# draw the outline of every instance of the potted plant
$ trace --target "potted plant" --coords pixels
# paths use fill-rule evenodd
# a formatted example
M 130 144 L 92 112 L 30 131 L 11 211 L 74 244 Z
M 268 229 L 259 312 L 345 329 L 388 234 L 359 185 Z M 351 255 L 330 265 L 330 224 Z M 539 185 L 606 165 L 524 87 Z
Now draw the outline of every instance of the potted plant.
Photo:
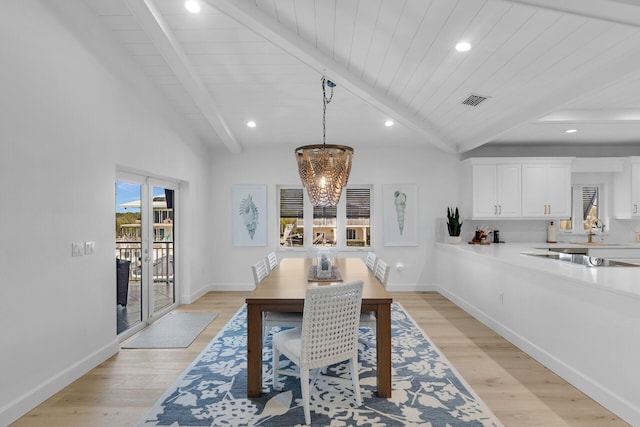
M 447 228 L 449 236 L 448 242 L 454 244 L 459 244 L 461 241 L 461 237 L 460 235 L 461 231 L 461 227 L 463 223 L 460 219 L 459 211 L 457 207 L 455 209 L 447 207 Z

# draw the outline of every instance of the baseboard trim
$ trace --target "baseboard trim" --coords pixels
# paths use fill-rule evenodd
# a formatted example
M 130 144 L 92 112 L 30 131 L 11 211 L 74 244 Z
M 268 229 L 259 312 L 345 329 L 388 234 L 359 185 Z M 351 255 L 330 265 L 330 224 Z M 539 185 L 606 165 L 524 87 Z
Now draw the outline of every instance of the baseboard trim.
M 432 291 L 437 292 L 439 288 L 437 284 L 429 283 L 389 283 L 386 288 L 388 291 L 397 292 L 425 292 Z M 256 288 L 253 283 L 213 283 L 208 285 L 204 291 L 198 296 L 199 297 L 210 291 L 238 291 L 249 292 Z M 196 297 L 193 301 L 197 299 Z
M 255 289 L 255 284 L 251 283 L 213 283 L 208 286 L 208 291 L 236 291 L 249 292 Z
M 442 287 L 438 285 L 438 292 L 450 300 L 472 316 L 542 364 L 609 410 L 632 425 L 640 425 L 640 408 L 616 394 L 580 371 L 576 370 L 559 359 L 512 330 L 505 325 L 488 315 L 464 299 Z
M 190 304 L 194 302 L 211 290 L 209 289 L 209 285 L 205 285 L 196 291 L 190 294 L 181 294 L 180 297 L 180 304 Z
M 0 409 L 0 425 L 8 425 L 15 421 L 46 400 L 106 360 L 119 352 L 119 344 L 117 338 L 115 338 L 106 345 L 73 364 L 63 371 L 45 381 L 38 386 L 14 400 Z
M 388 283 L 386 287 L 387 290 L 393 292 L 437 292 L 439 288 L 437 284 L 429 283 Z

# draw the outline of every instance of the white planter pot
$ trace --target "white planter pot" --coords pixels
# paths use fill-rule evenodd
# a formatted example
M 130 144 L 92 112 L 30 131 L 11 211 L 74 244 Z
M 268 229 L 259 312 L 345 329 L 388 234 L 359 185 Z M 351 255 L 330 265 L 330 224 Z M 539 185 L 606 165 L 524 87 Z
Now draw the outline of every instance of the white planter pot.
M 461 242 L 461 236 L 447 236 L 447 240 L 449 244 L 460 244 Z

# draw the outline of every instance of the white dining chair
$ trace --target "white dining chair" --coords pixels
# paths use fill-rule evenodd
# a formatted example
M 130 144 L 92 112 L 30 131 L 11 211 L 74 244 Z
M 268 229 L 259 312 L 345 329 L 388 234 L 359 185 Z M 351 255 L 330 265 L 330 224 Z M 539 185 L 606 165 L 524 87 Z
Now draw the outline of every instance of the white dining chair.
M 300 327 L 302 324 L 302 313 L 280 312 L 268 311 L 270 312 L 263 312 L 262 318 L 263 336 L 263 343 L 266 339 L 272 327 Z M 253 264 L 252 268 L 255 284 L 257 286 L 271 273 L 267 266 L 265 258 Z
M 376 263 L 375 273 L 374 271 L 375 276 L 386 290 L 386 287 L 390 270 L 390 266 L 383 260 L 378 257 Z M 360 314 L 360 327 L 375 329 L 376 325 L 376 313 L 372 311 L 367 311 Z M 372 344 L 370 342 L 364 339 L 360 338 L 359 342 L 369 346 Z
M 375 271 L 376 260 L 377 258 L 376 254 L 371 251 L 367 253 L 366 263 L 365 261 L 365 263 L 369 270 L 374 271 Z
M 319 371 L 324 367 L 345 361 L 349 361 L 353 389 L 357 406 L 362 405 L 358 368 L 358 352 L 357 348 L 359 317 L 361 308 L 363 281 L 351 282 L 308 288 L 305 297 L 302 327 L 287 330 L 274 334 L 272 342 L 273 354 L 273 388 L 278 389 L 278 374 L 300 376 L 303 405 L 306 424 L 311 424 L 310 405 L 311 371 L 314 371 L 314 382 Z M 279 358 L 281 354 L 285 356 L 293 363 L 299 367 L 299 374 L 280 368 Z
M 270 271 L 274 271 L 272 270 L 278 265 L 278 261 L 277 256 L 275 252 L 272 252 L 267 255 L 266 260 L 267 258 L 267 264 Z
M 380 282 L 386 290 L 386 287 L 390 271 L 390 266 L 383 260 L 378 257 L 376 264 L 375 272 L 375 276 Z
M 261 260 L 257 262 L 252 266 L 252 271 L 256 287 L 260 283 L 269 275 L 269 271 L 265 260 Z

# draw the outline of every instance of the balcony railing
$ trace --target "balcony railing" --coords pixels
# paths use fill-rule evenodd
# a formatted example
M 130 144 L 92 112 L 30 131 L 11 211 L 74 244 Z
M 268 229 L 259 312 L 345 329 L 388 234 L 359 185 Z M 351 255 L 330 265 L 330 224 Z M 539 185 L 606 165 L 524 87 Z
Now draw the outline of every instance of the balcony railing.
M 161 242 L 154 242 L 152 253 L 152 272 L 154 282 L 172 282 L 174 278 L 174 266 L 173 253 L 174 245 L 172 241 L 163 241 Z M 134 241 L 116 241 L 116 258 L 130 261 L 130 280 L 140 280 L 142 272 L 142 243 Z

